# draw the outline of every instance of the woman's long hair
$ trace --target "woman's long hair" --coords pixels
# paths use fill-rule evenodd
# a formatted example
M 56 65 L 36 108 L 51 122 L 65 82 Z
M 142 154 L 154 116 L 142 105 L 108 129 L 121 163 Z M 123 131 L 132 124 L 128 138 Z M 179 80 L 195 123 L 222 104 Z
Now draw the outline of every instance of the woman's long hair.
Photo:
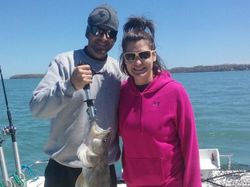
M 129 42 L 136 42 L 141 40 L 145 40 L 149 42 L 149 46 L 151 50 L 156 50 L 155 39 L 154 40 L 155 35 L 155 31 L 153 22 L 151 20 L 147 19 L 144 17 L 130 17 L 125 25 L 124 24 L 123 30 L 124 34 L 122 40 L 122 48 L 123 52 L 120 56 L 120 63 L 121 71 L 127 75 L 129 75 L 129 73 L 126 66 L 125 61 L 123 57 L 123 53 L 125 52 Z M 153 71 L 154 75 L 156 75 L 162 71 L 164 69 L 166 69 L 160 56 L 156 53 L 157 55 L 156 61 L 153 64 Z

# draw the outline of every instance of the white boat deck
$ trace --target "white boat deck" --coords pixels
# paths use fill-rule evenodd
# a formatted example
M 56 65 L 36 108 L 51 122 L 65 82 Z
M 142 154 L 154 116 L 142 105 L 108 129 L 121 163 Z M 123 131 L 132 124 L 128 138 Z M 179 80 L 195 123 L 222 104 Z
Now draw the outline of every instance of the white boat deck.
M 210 178 L 207 179 L 207 181 L 202 182 L 202 187 L 211 187 L 218 186 L 237 187 L 250 187 L 250 171 L 236 170 L 226 170 L 222 171 L 218 170 L 214 170 L 216 171 L 211 172 Z M 41 176 L 39 177 L 38 177 L 28 181 L 27 183 L 27 187 L 43 187 L 44 185 L 44 178 L 45 177 Z M 118 184 L 117 187 L 126 187 L 126 184 Z
M 200 154 L 201 175 L 202 179 L 202 187 L 226 186 L 229 187 L 250 187 L 250 170 L 232 170 L 231 167 L 231 156 L 233 155 L 230 155 L 228 168 L 226 169 L 221 169 L 220 160 L 221 154 L 220 156 L 218 149 L 201 149 L 199 150 Z M 26 187 L 43 187 L 44 185 L 44 176 L 37 176 L 39 177 L 34 177 L 31 179 L 27 181 L 27 183 Z M 117 187 L 126 187 L 126 184 L 118 184 Z

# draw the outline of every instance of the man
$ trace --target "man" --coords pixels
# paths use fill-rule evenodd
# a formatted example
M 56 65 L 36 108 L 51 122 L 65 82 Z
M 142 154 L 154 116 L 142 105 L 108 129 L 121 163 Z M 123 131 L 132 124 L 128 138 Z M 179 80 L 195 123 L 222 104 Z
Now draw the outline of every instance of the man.
M 120 153 L 118 142 L 117 129 L 117 110 L 121 77 L 118 62 L 107 54 L 115 43 L 118 30 L 118 18 L 114 9 L 107 5 L 101 5 L 94 9 L 90 14 L 88 18 L 88 24 L 85 35 L 88 40 L 88 44 L 82 49 L 67 52 L 57 55 L 50 64 L 47 72 L 34 91 L 30 102 L 30 106 L 33 116 L 40 118 L 51 118 L 51 125 L 49 138 L 45 148 L 45 153 L 49 155 L 50 159 L 45 171 L 45 187 L 71 187 L 75 186 L 75 182 L 82 169 L 82 165 L 77 156 L 77 149 L 83 141 L 87 130 L 90 124 L 87 112 L 86 96 L 83 89 L 86 85 L 90 84 L 90 93 L 91 97 L 94 101 L 98 123 L 103 129 L 112 128 L 108 157 L 109 161 L 112 185 L 116 187 L 116 180 L 114 162 L 118 160 Z

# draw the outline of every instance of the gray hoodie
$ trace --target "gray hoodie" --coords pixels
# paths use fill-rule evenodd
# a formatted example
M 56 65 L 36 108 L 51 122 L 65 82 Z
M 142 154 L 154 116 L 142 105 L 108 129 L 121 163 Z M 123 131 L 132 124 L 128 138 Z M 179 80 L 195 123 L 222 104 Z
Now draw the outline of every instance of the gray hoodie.
M 76 91 L 73 87 L 70 81 L 74 68 L 82 62 L 89 64 L 95 71 L 103 73 L 94 75 L 93 82 L 90 86 L 90 94 L 94 102 L 99 127 L 100 126 L 104 129 L 111 127 L 112 129 L 112 134 L 111 143 L 109 149 L 109 164 L 111 164 L 118 160 L 120 154 L 117 131 L 117 114 L 120 86 L 120 80 L 122 79 L 122 75 L 120 71 L 118 62 L 114 59 L 108 56 L 106 61 L 99 61 L 91 58 L 85 53 L 83 49 L 78 50 L 62 53 L 56 56 L 50 64 L 47 72 L 34 91 L 30 103 L 30 108 L 34 117 L 49 119 L 51 119 L 51 125 L 49 138 L 45 148 L 45 153 L 58 162 L 69 167 L 79 168 L 83 167 L 76 154 L 78 148 L 82 142 L 90 124 L 88 118 L 87 111 L 86 97 L 83 90 Z

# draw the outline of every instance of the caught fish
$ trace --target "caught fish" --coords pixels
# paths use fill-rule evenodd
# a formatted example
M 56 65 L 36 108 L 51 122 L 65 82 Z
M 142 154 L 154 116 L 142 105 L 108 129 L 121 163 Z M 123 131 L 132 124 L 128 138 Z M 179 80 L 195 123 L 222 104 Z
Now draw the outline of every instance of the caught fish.
M 108 161 L 108 149 L 110 141 L 111 135 L 111 127 L 105 130 L 100 127 L 96 122 L 96 120 L 92 120 L 90 129 L 87 137 L 85 142 L 80 145 L 77 152 L 78 157 L 82 161 L 83 165 L 82 172 L 78 177 L 76 182 L 75 187 L 111 187 L 111 182 Z

